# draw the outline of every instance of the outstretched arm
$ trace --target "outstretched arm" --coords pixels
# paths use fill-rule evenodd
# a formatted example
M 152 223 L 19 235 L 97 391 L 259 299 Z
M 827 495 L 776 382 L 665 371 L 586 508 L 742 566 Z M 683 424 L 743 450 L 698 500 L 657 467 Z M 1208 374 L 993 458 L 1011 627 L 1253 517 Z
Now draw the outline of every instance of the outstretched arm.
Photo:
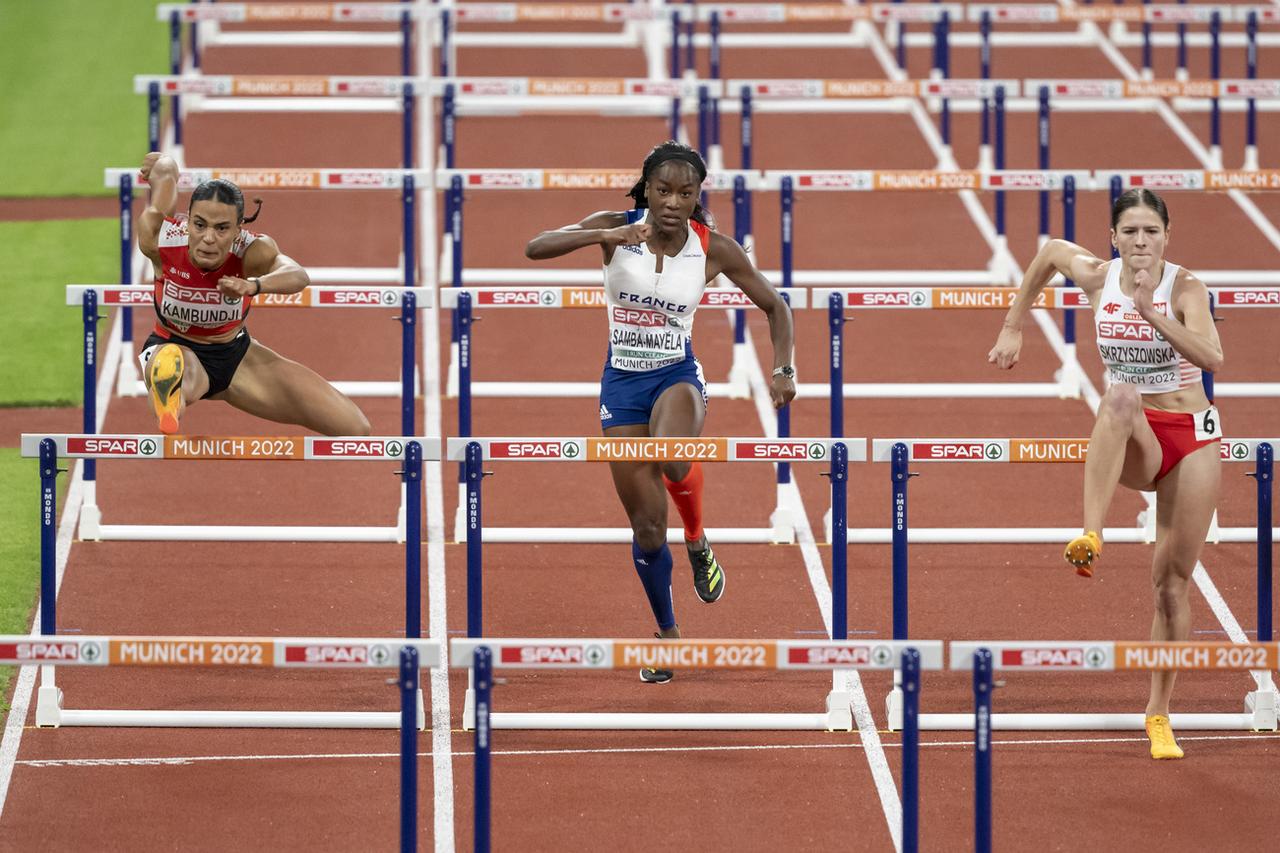
M 1106 261 L 1097 258 L 1081 246 L 1056 238 L 1042 247 L 1026 270 L 1017 294 L 1007 314 L 995 345 L 989 353 L 988 361 L 1002 369 L 1012 368 L 1018 362 L 1022 339 L 1022 322 L 1056 272 L 1076 282 L 1088 295 L 1095 292 L 1103 285 Z
M 752 263 L 740 245 L 728 237 L 711 232 L 711 276 L 722 273 L 745 293 L 767 316 L 774 356 L 773 363 L 774 369 L 793 366 L 794 338 L 792 315 L 789 305 Z M 775 408 L 783 408 L 794 398 L 796 391 L 794 378 L 776 374 L 771 379 L 770 395 Z
M 595 213 L 576 224 L 538 234 L 526 245 L 526 257 L 532 260 L 542 260 L 558 257 L 587 246 L 598 245 L 604 250 L 606 263 L 611 259 L 612 249 L 619 245 L 636 245 L 645 241 L 650 236 L 650 226 L 642 221 L 627 225 L 625 214 L 607 211 Z
M 151 152 L 145 157 L 140 170 L 141 177 L 150 185 L 149 201 L 138 221 L 138 242 L 140 251 L 155 263 L 160 263 L 158 247 L 159 236 L 165 218 L 173 215 L 177 207 L 179 170 L 176 162 L 171 156 L 158 152 Z
M 1154 308 L 1152 298 L 1158 282 L 1144 269 L 1136 274 L 1137 288 L 1134 295 L 1135 308 L 1181 355 L 1201 369 L 1213 372 L 1220 370 L 1223 363 L 1223 352 L 1210 310 L 1208 290 L 1202 282 L 1186 271 L 1180 271 L 1172 297 L 1175 314 L 1181 316 L 1182 322 Z

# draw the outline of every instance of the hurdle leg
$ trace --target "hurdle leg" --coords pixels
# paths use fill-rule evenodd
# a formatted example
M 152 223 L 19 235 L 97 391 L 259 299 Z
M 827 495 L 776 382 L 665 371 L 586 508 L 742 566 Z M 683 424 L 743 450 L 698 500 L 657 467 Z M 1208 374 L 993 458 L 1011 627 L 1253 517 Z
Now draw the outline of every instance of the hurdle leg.
M 826 731 L 854 731 L 854 724 L 852 708 L 853 696 L 848 689 L 847 676 L 840 671 L 833 671 L 833 678 L 832 689 L 828 694 L 826 700 Z
M 769 518 L 774 544 L 794 544 L 796 540 L 795 529 L 795 513 L 789 505 L 786 498 L 787 484 L 778 483 L 776 487 L 776 499 L 775 508 Z
M 1075 343 L 1063 344 L 1062 364 L 1055 374 L 1055 378 L 1058 384 L 1058 394 L 1060 399 L 1080 399 L 1084 377 L 1084 372 L 1078 361 Z

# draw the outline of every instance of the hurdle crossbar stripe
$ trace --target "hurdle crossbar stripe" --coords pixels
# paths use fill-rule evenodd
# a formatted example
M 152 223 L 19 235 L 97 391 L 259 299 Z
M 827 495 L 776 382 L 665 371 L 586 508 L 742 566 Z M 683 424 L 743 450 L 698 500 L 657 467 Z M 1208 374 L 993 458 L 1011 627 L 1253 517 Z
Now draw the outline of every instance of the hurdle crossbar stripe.
M 260 308 L 403 308 L 404 294 L 412 294 L 415 299 L 415 309 L 424 310 L 432 307 L 434 289 L 423 287 L 373 287 L 354 285 L 311 285 L 296 293 L 290 294 L 263 293 L 250 298 L 252 306 Z M 78 307 L 83 304 L 84 294 L 88 291 L 94 292 L 101 306 L 153 305 L 153 287 L 149 285 L 72 285 L 66 287 L 66 305 Z
M 314 190 L 319 189 L 363 190 L 398 189 L 403 188 L 405 176 L 411 176 L 417 182 L 425 182 L 430 176 L 429 170 L 383 168 L 377 169 L 236 168 L 200 168 L 183 170 L 179 175 L 178 186 L 180 190 L 192 190 L 202 182 L 217 178 L 229 180 L 246 189 Z M 136 168 L 112 167 L 104 170 L 104 187 L 119 188 L 121 176 L 129 175 L 136 184 L 145 186 L 146 182 L 138 174 Z
M 878 438 L 872 440 L 871 462 L 891 462 L 894 445 L 904 444 L 908 452 L 908 461 L 1022 463 L 1037 462 L 1076 463 L 1085 461 L 1089 438 Z M 1230 462 L 1251 462 L 1256 460 L 1259 445 L 1266 443 L 1280 448 L 1280 438 L 1222 438 L 1221 443 L 1221 459 Z
M 734 462 L 752 461 L 769 462 L 825 461 L 830 458 L 832 445 L 842 443 L 848 448 L 848 461 L 866 461 L 866 438 L 833 439 L 825 438 L 653 438 L 649 437 L 625 438 L 600 437 L 576 438 L 484 438 L 451 437 L 447 439 L 447 461 L 465 461 L 468 444 L 478 444 L 484 460 L 590 462 L 621 461 L 648 462 L 671 461 Z
M 1051 98 L 1121 99 L 1176 98 L 1238 98 L 1271 99 L 1280 98 L 1280 79 L 1237 79 L 1233 78 L 1189 80 L 1166 79 L 1150 80 L 1103 79 L 1044 79 L 1030 78 L 1022 81 L 1022 90 L 1027 97 L 1034 97 L 1043 89 L 1047 88 Z
M 134 93 L 148 94 L 152 85 L 158 87 L 160 95 L 195 95 L 228 98 L 251 97 L 327 98 L 398 97 L 407 91 L 416 96 L 441 97 L 451 87 L 457 97 L 573 98 L 577 97 L 642 98 L 697 98 L 704 91 L 709 97 L 718 98 L 724 95 L 724 82 L 716 79 L 681 78 L 677 80 L 613 77 L 418 77 L 393 76 L 270 75 L 135 75 Z
M 487 308 L 601 308 L 607 305 L 604 287 L 446 287 L 441 289 L 441 308 L 452 309 L 458 308 L 459 295 L 464 293 L 470 296 L 472 309 Z M 700 298 L 699 307 L 734 309 L 754 307 L 754 304 L 744 292 L 735 288 L 706 288 Z M 808 307 L 808 292 L 802 289 L 792 288 L 781 291 L 793 309 Z
M 25 457 L 39 457 L 41 441 L 52 438 L 58 456 L 89 459 L 168 459 L 193 460 L 285 461 L 324 460 L 354 461 L 403 460 L 407 444 L 411 442 L 420 445 L 423 460 L 440 460 L 441 439 L 425 437 L 377 436 L 326 437 L 322 436 L 210 436 L 186 435 L 75 434 L 21 434 L 21 454 Z
M 436 668 L 443 660 L 442 643 L 434 640 L 395 638 L 289 638 L 165 636 L 130 636 L 0 635 L 0 665 L 149 666 L 342 669 L 395 668 L 398 664 L 397 650 L 406 647 L 417 649 L 420 668 Z
M 553 669 L 610 669 L 643 666 L 689 669 L 760 669 L 813 670 L 852 669 L 879 670 L 894 669 L 906 647 L 920 651 L 922 669 L 943 669 L 943 650 L 941 641 L 907 641 L 873 640 L 858 641 L 800 640 L 675 640 L 455 638 L 450 641 L 450 665 L 455 668 L 471 668 L 477 647 L 491 648 L 494 668 Z
M 951 670 L 968 670 L 972 668 L 974 653 L 984 648 L 992 652 L 992 668 L 1010 670 L 1069 672 L 1096 672 L 1126 670 L 1272 670 L 1280 667 L 1280 644 L 1273 642 L 1239 644 L 1219 641 L 1005 641 L 954 641 L 947 646 Z
M 839 295 L 842 300 L 842 308 L 858 309 L 1008 309 L 1018 294 L 1018 288 L 1001 286 L 924 287 L 867 287 L 811 288 L 810 305 L 814 308 L 829 309 L 831 296 Z M 1079 309 L 1089 307 L 1087 296 L 1080 288 L 1062 287 L 1048 287 L 1038 295 L 1033 307 L 1052 309 Z
M 756 99 L 765 100 L 784 99 L 822 100 L 934 97 L 973 98 L 993 98 L 997 88 L 1004 88 L 1006 97 L 1017 97 L 1022 91 L 1021 81 L 1014 79 L 967 79 L 957 78 L 910 80 L 862 79 L 810 79 L 778 78 L 774 79 L 731 79 L 725 83 L 725 91 L 731 97 L 738 97 L 744 88 Z
M 461 177 L 463 189 L 480 190 L 533 190 L 552 189 L 575 190 L 592 189 L 629 190 L 640 177 L 635 168 L 611 169 L 579 168 L 547 169 L 491 169 L 438 169 L 435 174 L 438 186 L 448 186 L 454 177 Z M 702 186 L 706 191 L 733 191 L 736 178 L 742 178 L 747 189 L 763 188 L 761 173 L 755 170 L 721 170 L 709 172 Z
M 415 2 L 394 3 L 300 3 L 280 4 L 251 2 L 206 4 L 162 3 L 157 5 L 157 20 L 167 21 L 175 14 L 181 22 L 216 21 L 222 22 L 297 23 L 337 22 L 342 23 L 397 22 L 405 15 L 413 19 L 422 18 L 423 6 Z M 426 7 L 426 17 L 436 18 L 438 10 L 434 7 Z

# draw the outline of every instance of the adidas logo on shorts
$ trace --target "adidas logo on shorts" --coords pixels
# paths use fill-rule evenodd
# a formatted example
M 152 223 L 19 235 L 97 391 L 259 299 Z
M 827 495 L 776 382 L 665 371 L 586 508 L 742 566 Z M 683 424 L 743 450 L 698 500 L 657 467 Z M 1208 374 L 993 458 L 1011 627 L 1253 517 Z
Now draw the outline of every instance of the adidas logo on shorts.
M 601 403 L 600 410 L 600 420 L 607 420 L 612 418 L 612 416 L 605 405 Z

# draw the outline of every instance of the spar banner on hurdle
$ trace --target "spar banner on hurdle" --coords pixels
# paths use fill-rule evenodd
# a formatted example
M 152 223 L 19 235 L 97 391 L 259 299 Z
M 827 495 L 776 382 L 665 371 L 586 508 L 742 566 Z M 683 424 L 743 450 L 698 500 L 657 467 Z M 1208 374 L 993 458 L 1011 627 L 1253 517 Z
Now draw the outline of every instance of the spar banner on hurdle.
M 441 664 L 443 657 L 440 641 L 418 639 L 197 637 L 175 636 L 143 636 L 139 637 L 0 635 L 0 665 L 159 666 L 347 669 L 399 667 L 399 650 L 408 646 L 418 650 L 420 668 L 434 668 Z
M 441 308 L 457 309 L 460 294 L 469 294 L 473 308 L 541 308 L 547 309 L 574 308 L 604 308 L 607 304 L 603 287 L 447 287 L 441 289 Z M 734 309 L 754 307 L 754 304 L 744 292 L 735 288 L 709 288 L 703 291 L 698 307 Z M 639 306 L 632 308 L 615 305 L 615 310 L 637 316 L 619 319 L 628 322 L 642 322 L 657 317 L 654 312 Z M 801 287 L 782 291 L 792 308 L 806 308 L 808 292 Z
M 904 649 L 915 648 L 920 654 L 921 669 L 941 669 L 944 660 L 941 641 L 714 640 L 520 639 L 454 638 L 450 643 L 450 663 L 453 668 L 471 668 L 477 647 L 491 648 L 494 668 L 553 669 L 606 669 L 645 666 L 662 668 L 804 670 L 858 669 L 883 670 L 898 667 Z
M 404 294 L 414 294 L 417 309 L 431 308 L 434 289 L 419 287 L 320 286 L 312 285 L 294 294 L 263 293 L 250 298 L 251 305 L 261 308 L 401 308 Z M 129 306 L 153 304 L 153 285 L 68 285 L 66 289 L 66 306 L 79 306 L 83 304 L 84 293 L 94 291 L 100 306 Z M 237 304 L 241 298 L 228 297 L 215 290 L 182 288 L 167 282 L 164 287 L 173 289 L 176 297 L 189 301 L 193 299 L 215 300 L 220 303 Z
M 840 295 L 845 307 L 853 309 L 1006 309 L 1012 305 L 1018 291 L 1016 287 L 976 286 L 972 287 L 880 287 L 812 288 L 811 301 L 814 307 L 826 307 L 833 295 Z M 1036 299 L 1033 307 L 1053 309 L 1077 309 L 1090 307 L 1086 294 L 1078 288 L 1052 287 L 1043 290 Z
M 764 173 L 758 188 L 774 190 L 781 189 L 784 179 L 789 179 L 795 190 L 856 191 L 898 191 L 1061 190 L 1068 177 L 1075 181 L 1077 189 L 1087 189 L 1094 174 L 1086 170 L 1008 170 L 990 171 L 968 170 L 856 170 L 834 171 L 808 170 L 769 170 Z
M 981 648 L 992 652 L 992 664 L 995 669 L 1081 672 L 1127 670 L 1273 670 L 1280 666 L 1280 643 L 1239 643 L 1203 641 L 954 641 L 949 644 L 950 669 L 967 670 L 973 667 L 974 654 Z
M 1187 97 L 1192 98 L 1244 98 L 1267 99 L 1280 98 L 1280 79 L 1156 80 L 1092 79 L 1024 79 L 1021 90 L 1032 98 L 1045 88 L 1053 98 L 1114 99 Z
M 389 97 L 402 95 L 407 89 L 414 95 L 435 93 L 427 78 L 388 76 L 255 75 L 135 75 L 134 80 L 134 94 L 148 94 L 153 84 L 161 95 L 198 95 L 224 97 Z
M 634 168 L 613 169 L 569 168 L 565 169 L 440 169 L 436 171 L 436 180 L 440 186 L 448 186 L 455 177 L 460 178 L 464 189 L 483 190 L 539 190 L 546 189 L 579 190 L 593 189 L 630 190 L 641 176 Z M 707 191 L 735 189 L 735 179 L 742 178 L 747 189 L 762 188 L 760 172 L 753 170 L 723 170 L 709 172 L 702 186 Z
M 1258 170 L 1102 170 L 1093 172 L 1098 187 L 1108 186 L 1113 178 L 1118 177 L 1124 186 L 1166 191 L 1185 190 L 1215 191 L 1236 190 L 1280 190 L 1280 169 L 1262 169 Z
M 447 439 L 448 461 L 466 461 L 467 445 L 474 443 L 480 446 L 483 458 L 487 460 L 588 462 L 649 462 L 672 461 L 729 462 L 788 462 L 825 461 L 830 457 L 832 445 L 839 442 L 847 445 L 849 462 L 866 461 L 866 439 L 794 438 L 595 438 L 478 438 L 452 437 Z
M 344 169 L 208 168 L 183 170 L 179 175 L 178 188 L 184 191 L 192 190 L 205 181 L 215 179 L 229 180 L 243 189 L 283 189 L 295 190 L 340 189 L 346 190 L 395 189 L 403 187 L 406 176 L 411 177 L 417 182 L 425 181 L 431 174 L 426 170 L 400 169 Z M 136 184 L 145 185 L 136 168 L 113 167 L 104 170 L 104 187 L 117 188 L 123 176 L 130 176 Z
M 854 99 L 908 97 L 995 98 L 997 88 L 1003 88 L 1006 97 L 1016 97 L 1020 92 L 1020 81 L 1015 79 L 1002 80 L 954 78 L 927 80 L 840 79 L 731 79 L 725 85 L 725 90 L 729 95 L 738 96 L 745 87 L 753 97 L 759 99 Z
M 207 4 L 163 3 L 157 5 L 157 20 L 166 21 L 176 14 L 182 22 L 207 21 L 275 23 L 325 22 L 398 22 L 404 14 L 413 19 L 421 18 L 423 9 L 418 3 L 227 3 Z M 435 17 L 438 13 L 434 7 L 427 7 L 427 17 Z
M 1086 460 L 1089 438 L 916 438 L 878 439 L 872 441 L 872 462 L 891 462 L 895 444 L 903 444 L 908 449 L 908 461 L 1019 463 L 1078 463 Z M 1222 461 L 1249 462 L 1256 460 L 1258 446 L 1264 443 L 1280 448 L 1280 438 L 1223 438 L 1220 445 Z
M 54 440 L 58 457 L 97 459 L 240 460 L 261 461 L 302 461 L 309 460 L 354 461 L 403 460 L 408 442 L 416 443 L 421 447 L 423 460 L 440 460 L 441 440 L 437 438 L 395 436 L 391 437 L 360 436 L 342 437 L 308 436 L 214 436 L 96 434 L 22 434 L 21 439 L 21 456 L 39 457 L 41 442 L 46 439 Z

